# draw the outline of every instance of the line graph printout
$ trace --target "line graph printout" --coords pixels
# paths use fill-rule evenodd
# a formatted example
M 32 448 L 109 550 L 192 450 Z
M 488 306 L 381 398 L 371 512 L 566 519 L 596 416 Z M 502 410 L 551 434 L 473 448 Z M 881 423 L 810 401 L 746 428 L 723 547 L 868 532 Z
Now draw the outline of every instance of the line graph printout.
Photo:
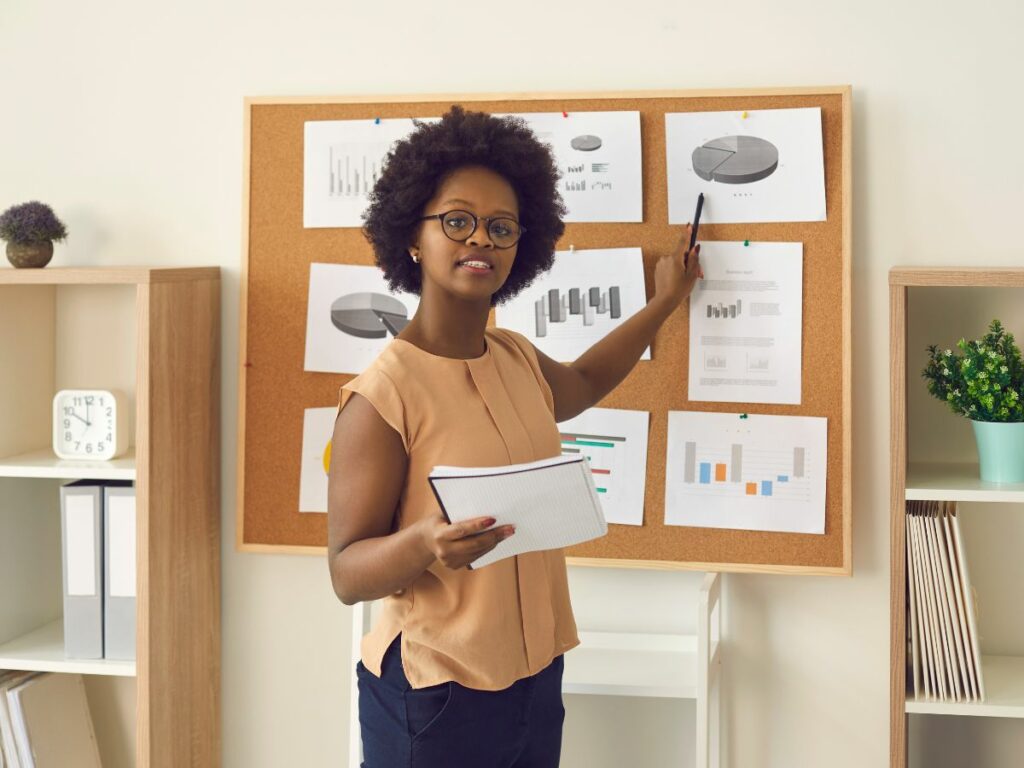
M 669 411 L 666 463 L 665 525 L 824 534 L 827 455 L 827 418 L 820 417 L 752 415 L 744 418 L 734 413 Z
M 584 455 L 589 461 L 593 481 L 608 523 L 642 525 L 646 479 L 649 412 L 643 411 L 597 408 L 591 408 L 581 414 L 559 424 L 563 455 Z
M 704 242 L 701 249 L 701 264 L 705 278 L 698 281 L 690 298 L 690 348 L 688 372 L 688 396 L 691 401 L 797 404 L 801 402 L 802 355 L 802 243 Z
M 415 313 L 419 303 L 419 297 L 414 294 L 389 291 L 380 268 L 369 266 L 313 263 L 310 267 L 304 371 L 360 374 L 405 326 Z
M 711 223 L 826 221 L 826 207 L 821 110 L 815 107 L 748 111 L 672 113 L 665 115 L 669 218 L 671 224 L 684 224 L 691 220 L 698 193 L 706 194 L 701 221 Z
M 340 227 L 360 227 L 370 191 L 379 177 L 388 151 L 395 141 L 405 138 L 414 130 L 413 120 L 408 118 L 373 120 L 308 121 L 304 123 L 304 172 L 303 225 L 307 228 Z M 423 118 L 423 122 L 433 122 L 438 118 Z
M 539 139 L 550 146 L 561 174 L 559 191 L 568 211 L 565 222 L 639 222 L 643 220 L 642 199 L 642 167 L 640 117 L 638 111 L 596 111 L 592 112 L 519 113 L 512 115 L 523 119 Z
M 646 305 L 646 295 L 641 248 L 618 248 L 566 251 L 557 251 L 552 269 L 515 297 L 496 308 L 496 324 L 523 334 L 539 349 L 559 362 L 572 362 L 610 331 Z M 644 351 L 641 359 L 650 360 L 650 348 Z

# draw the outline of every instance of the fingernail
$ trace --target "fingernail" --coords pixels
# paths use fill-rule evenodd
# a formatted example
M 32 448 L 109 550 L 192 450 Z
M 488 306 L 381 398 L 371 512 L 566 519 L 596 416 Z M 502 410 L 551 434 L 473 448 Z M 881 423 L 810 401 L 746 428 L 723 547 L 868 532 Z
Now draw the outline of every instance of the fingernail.
M 489 527 L 494 525 L 496 523 L 496 519 L 492 517 L 489 517 L 484 520 L 484 523 L 485 527 Z
M 514 526 L 509 526 L 504 529 L 503 538 L 507 538 L 515 533 L 515 529 Z

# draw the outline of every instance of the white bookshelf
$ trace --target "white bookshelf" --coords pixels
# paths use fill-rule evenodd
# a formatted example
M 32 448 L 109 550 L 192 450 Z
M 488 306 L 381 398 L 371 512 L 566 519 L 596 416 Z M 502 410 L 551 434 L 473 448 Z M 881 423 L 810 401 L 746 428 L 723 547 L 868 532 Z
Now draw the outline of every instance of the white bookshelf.
M 697 699 L 698 637 L 694 635 L 589 632 L 579 631 L 580 645 L 566 654 L 563 681 L 563 692 L 570 694 L 609 695 L 666 698 Z
M 64 654 L 63 620 L 58 619 L 0 645 L 0 669 L 82 674 L 87 675 L 106 675 L 133 678 L 136 674 L 136 663 L 132 661 L 109 660 L 105 659 L 89 660 L 67 659 Z
M 907 469 L 905 499 L 910 500 L 936 500 L 1002 503 L 1024 503 L 1024 484 L 1003 484 L 980 481 L 978 464 L 954 462 L 922 462 L 910 464 Z
M 721 574 L 706 573 L 698 589 L 696 630 L 694 634 L 672 633 L 579 631 L 580 644 L 564 655 L 563 694 L 640 697 L 692 700 L 696 703 L 696 742 L 694 746 L 697 768 L 717 768 L 720 762 L 721 638 Z M 361 735 L 358 713 L 357 681 L 353 672 L 350 692 L 349 767 L 358 768 L 362 763 Z M 353 609 L 352 666 L 359 660 L 362 637 L 372 626 L 373 603 L 362 603 Z
M 908 698 L 906 704 L 906 713 L 1008 718 L 1024 718 L 1024 656 L 983 656 L 982 661 L 983 677 L 986 689 L 986 696 L 984 702 L 970 702 L 962 703 Z
M 930 396 L 920 373 L 926 359 L 926 345 L 952 346 L 958 338 L 982 336 L 992 318 L 999 318 L 1021 343 L 1024 309 L 1024 269 L 948 268 L 896 268 L 890 271 L 891 479 L 891 607 L 890 766 L 896 768 L 919 763 L 908 751 L 908 716 L 927 715 L 973 718 L 979 727 L 983 718 L 1024 719 L 1024 637 L 1020 637 L 1020 623 L 1014 620 L 1023 584 L 1007 575 L 1020 572 L 1015 563 L 1006 562 L 1008 553 L 1024 546 L 1024 525 L 1012 505 L 1024 505 L 1024 483 L 1004 484 L 981 481 L 970 423 Z M 906 502 L 918 500 L 963 502 L 961 517 L 967 549 L 971 549 L 972 531 L 965 528 L 969 520 L 990 544 L 981 557 L 969 557 L 970 577 L 977 596 L 985 701 L 963 702 L 915 697 L 906 681 Z M 924 719 L 917 721 L 925 734 L 944 727 Z M 1007 545 L 996 554 L 990 545 L 997 540 Z M 1000 654 L 986 654 L 987 639 Z
M 42 448 L 7 457 L 0 458 L 0 477 L 17 478 L 40 478 L 72 480 L 86 478 L 93 480 L 123 480 L 134 481 L 136 477 L 136 462 L 133 448 L 123 456 L 107 461 L 65 460 L 56 457 L 51 448 Z
M 51 268 L 35 270 L 0 269 L 0 669 L 83 675 L 101 758 L 106 768 L 145 768 L 220 764 L 219 668 L 220 664 L 219 593 L 219 269 L 207 268 L 165 270 L 146 268 Z M 68 659 L 64 652 L 60 485 L 72 480 L 127 480 L 135 483 L 137 524 L 136 661 Z M 52 398 L 57 391 L 70 388 L 110 389 L 124 393 L 131 408 L 134 449 L 111 461 L 61 461 L 52 451 Z M 189 402 L 188 420 L 182 419 L 173 404 Z

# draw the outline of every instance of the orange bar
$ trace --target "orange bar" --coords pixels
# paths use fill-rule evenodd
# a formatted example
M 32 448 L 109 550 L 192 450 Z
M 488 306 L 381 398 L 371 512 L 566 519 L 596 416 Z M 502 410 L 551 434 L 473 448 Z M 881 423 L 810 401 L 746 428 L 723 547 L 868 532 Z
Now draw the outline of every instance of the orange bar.
M 756 495 L 757 491 L 757 484 L 748 482 L 746 485 L 746 495 Z
M 715 464 L 715 480 L 721 482 L 726 481 L 726 464 L 722 463 Z

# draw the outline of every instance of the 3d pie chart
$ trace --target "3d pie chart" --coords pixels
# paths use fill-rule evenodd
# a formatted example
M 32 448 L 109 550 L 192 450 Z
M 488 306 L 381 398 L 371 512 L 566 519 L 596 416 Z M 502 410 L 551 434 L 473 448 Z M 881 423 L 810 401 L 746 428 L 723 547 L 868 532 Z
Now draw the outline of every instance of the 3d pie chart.
M 770 176 L 778 166 L 778 150 L 771 142 L 754 136 L 736 135 L 714 139 L 695 149 L 692 155 L 693 168 L 699 177 L 705 180 L 729 184 L 744 184 L 754 182 Z
M 386 337 L 388 333 L 395 337 L 409 322 L 407 307 L 395 297 L 384 294 L 367 292 L 342 295 L 331 304 L 331 321 L 334 326 L 344 333 L 361 338 L 373 339 Z

